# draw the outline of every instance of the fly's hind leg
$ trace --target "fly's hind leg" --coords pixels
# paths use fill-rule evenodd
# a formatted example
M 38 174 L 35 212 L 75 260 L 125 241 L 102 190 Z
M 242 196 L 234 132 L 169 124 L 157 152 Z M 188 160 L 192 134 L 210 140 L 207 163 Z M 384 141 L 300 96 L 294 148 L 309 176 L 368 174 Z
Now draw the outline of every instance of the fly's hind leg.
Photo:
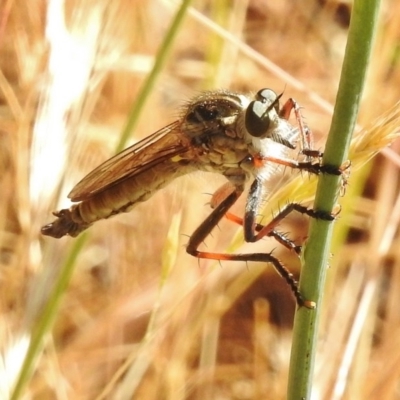
M 223 191 L 219 193 L 219 198 L 212 212 L 200 226 L 195 231 L 191 236 L 186 249 L 188 253 L 196 257 L 205 259 L 235 261 L 242 261 L 246 262 L 250 261 L 271 263 L 277 271 L 285 280 L 290 287 L 294 295 L 299 306 L 305 306 L 313 309 L 314 303 L 304 299 L 298 288 L 298 283 L 292 273 L 285 267 L 281 261 L 270 253 L 259 253 L 231 254 L 201 251 L 197 249 L 224 216 L 230 215 L 229 210 L 237 201 L 243 191 L 243 187 L 236 187 L 231 184 L 225 187 Z M 246 225 L 246 219 L 245 217 L 244 224 L 245 237 L 247 241 L 255 241 L 260 239 L 256 236 L 256 240 L 247 240 L 248 232 Z M 262 233 L 262 237 L 267 235 L 262 227 L 259 233 Z
M 224 216 L 228 219 L 243 226 L 245 240 L 248 242 L 256 242 L 267 236 L 272 237 L 285 247 L 299 255 L 301 251 L 301 246 L 296 245 L 292 240 L 276 230 L 279 223 L 287 217 L 291 212 L 295 211 L 313 218 L 329 221 L 335 220 L 335 215 L 316 211 L 306 207 L 298 203 L 289 203 L 267 224 L 263 225 L 256 222 L 257 212 L 262 201 L 262 182 L 256 178 L 250 188 L 246 208 L 245 217 L 241 218 L 228 211 L 235 203 L 243 190 L 238 191 L 231 183 L 225 184 L 214 193 L 210 203 L 213 211 L 194 233 L 190 239 L 187 251 L 196 257 L 209 259 L 239 261 L 256 261 L 272 263 L 279 274 L 283 277 L 290 287 L 299 306 L 303 305 L 309 308 L 314 308 L 315 303 L 311 301 L 305 300 L 299 290 L 297 281 L 289 270 L 285 267 L 281 261 L 270 253 L 232 254 L 212 253 L 199 251 L 198 248 L 201 243 Z
M 298 203 L 288 203 L 268 224 L 261 226 L 256 222 L 257 214 L 262 202 L 263 183 L 261 179 L 256 178 L 251 185 L 246 205 L 246 211 L 243 221 L 244 237 L 247 242 L 256 242 L 266 236 L 272 236 L 281 241 L 287 248 L 295 244 L 288 239 L 283 238 L 275 234 L 275 227 L 294 210 L 302 214 L 307 215 L 312 218 L 328 221 L 332 221 L 335 219 L 335 215 L 322 212 L 307 208 Z M 314 302 L 306 300 L 305 301 L 297 288 L 300 298 L 296 296 L 296 291 L 294 293 L 299 304 L 302 300 L 302 304 L 312 308 L 316 305 Z

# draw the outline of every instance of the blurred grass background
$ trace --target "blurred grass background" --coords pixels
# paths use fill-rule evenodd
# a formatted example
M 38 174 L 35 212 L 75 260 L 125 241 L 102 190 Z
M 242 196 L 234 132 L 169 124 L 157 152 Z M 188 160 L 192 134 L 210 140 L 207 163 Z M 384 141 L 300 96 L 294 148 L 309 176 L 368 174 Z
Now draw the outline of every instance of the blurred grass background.
M 210 211 L 207 202 L 224 179 L 210 174 L 198 173 L 180 179 L 128 214 L 92 226 L 50 334 L 46 335 L 44 351 L 25 391 L 34 399 L 93 399 L 97 398 L 172 399 L 285 399 L 294 303 L 290 290 L 270 266 L 251 264 L 198 262 L 183 251 L 187 238 Z M 40 227 L 52 220 L 51 211 L 67 206 L 66 195 L 84 175 L 113 154 L 130 111 L 176 9 L 176 3 L 161 0 L 108 2 L 104 0 L 36 1 L 6 0 L 0 7 L 0 184 L 2 196 L 0 241 L 1 283 L 1 395 L 6 399 L 16 379 L 28 341 L 74 239 L 55 240 L 39 236 Z M 303 106 L 302 112 L 316 137 L 317 148 L 323 149 L 337 87 L 351 9 L 351 1 L 269 2 L 265 0 L 210 1 L 196 0 L 182 27 L 166 64 L 144 108 L 130 143 L 136 142 L 179 117 L 181 105 L 202 90 L 224 88 L 251 93 L 266 86 L 295 99 Z M 398 399 L 400 351 L 398 341 L 400 285 L 398 239 L 399 204 L 398 147 L 396 143 L 351 175 L 337 225 L 328 278 L 314 388 L 316 399 Z M 357 136 L 352 162 L 356 168 L 364 140 L 371 140 L 365 158 L 387 143 L 388 134 L 381 126 L 397 123 L 400 73 L 399 63 L 400 5 L 394 0 L 382 0 L 381 24 L 358 123 L 367 129 Z M 208 250 L 232 248 L 232 237 L 240 237 L 240 230 L 225 220 L 206 242 Z M 256 244 L 240 246 L 240 251 L 274 251 L 297 274 L 300 261 L 268 239 Z M 280 228 L 300 243 L 307 236 L 307 219 L 294 216 Z M 283 193 L 275 185 L 270 205 L 282 204 L 298 194 L 291 186 Z M 293 175 L 293 185 L 308 186 L 312 180 Z M 205 17 L 226 30 L 225 37 Z M 235 212 L 242 214 L 243 200 Z M 266 220 L 273 210 L 265 210 Z

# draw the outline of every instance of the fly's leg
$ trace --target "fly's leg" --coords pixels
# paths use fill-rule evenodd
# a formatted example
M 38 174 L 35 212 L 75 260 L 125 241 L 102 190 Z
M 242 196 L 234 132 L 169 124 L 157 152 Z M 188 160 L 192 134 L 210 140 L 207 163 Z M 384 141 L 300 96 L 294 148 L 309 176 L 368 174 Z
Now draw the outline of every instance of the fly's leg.
M 289 270 L 283 265 L 281 261 L 270 253 L 259 253 L 233 254 L 209 252 L 197 250 L 212 230 L 227 213 L 232 206 L 236 203 L 243 191 L 243 187 L 236 187 L 231 185 L 231 190 L 227 192 L 223 200 L 221 200 L 204 222 L 197 228 L 190 238 L 186 249 L 188 253 L 196 257 L 200 258 L 216 260 L 239 261 L 249 262 L 250 261 L 271 263 L 277 271 L 285 280 L 290 287 L 294 295 L 299 306 L 306 306 L 313 309 L 314 303 L 304 300 L 298 288 L 298 284 L 295 278 Z M 250 222 L 247 211 L 244 224 L 245 237 L 247 241 L 255 241 L 253 230 L 256 222 L 251 224 L 252 233 L 249 235 L 250 229 L 245 225 Z M 263 236 L 267 235 L 263 232 Z M 255 194 L 253 189 L 253 195 Z
M 298 203 L 288 203 L 268 224 L 261 226 L 256 223 L 256 215 L 262 201 L 262 189 L 263 191 L 262 183 L 259 179 L 255 179 L 250 189 L 246 209 L 245 216 L 243 222 L 245 240 L 248 242 L 255 242 L 270 234 L 279 223 L 288 215 L 293 211 L 296 211 L 302 214 L 308 215 L 310 217 L 327 221 L 332 221 L 335 219 L 335 215 L 329 214 L 311 209 L 305 207 Z
M 299 129 L 301 140 L 301 153 L 306 156 L 308 161 L 314 160 L 316 159 L 320 160 L 323 154 L 322 152 L 313 149 L 314 140 L 313 139 L 313 134 L 311 130 L 305 122 L 303 117 L 301 113 L 301 108 L 297 102 L 293 98 L 289 98 L 281 108 L 279 112 L 279 116 L 287 120 L 289 119 L 292 110 L 293 110 Z
M 292 159 L 286 158 L 281 158 L 269 156 L 255 156 L 253 160 L 255 167 L 261 167 L 267 162 L 273 162 L 273 163 L 308 172 L 318 175 L 322 173 L 338 176 L 343 176 L 344 172 L 348 169 L 348 164 L 338 167 L 331 165 L 324 165 L 319 162 L 311 161 L 297 161 Z
M 321 164 L 320 160 L 316 162 L 314 161 L 297 161 L 292 159 L 284 158 L 280 158 L 268 156 L 253 156 L 253 162 L 256 167 L 261 167 L 267 162 L 272 162 L 281 165 L 318 175 L 322 173 L 341 177 L 341 184 L 339 194 L 344 197 L 350 171 L 351 163 L 348 161 L 342 165 L 338 167 L 332 165 L 326 164 Z
M 263 196 L 263 184 L 261 180 L 255 179 L 250 188 L 249 194 L 247 199 L 245 215 L 243 221 L 244 237 L 247 242 L 255 242 L 266 236 L 277 236 L 271 232 L 275 232 L 274 229 L 285 217 L 293 211 L 295 211 L 313 218 L 328 221 L 333 221 L 336 216 L 326 213 L 313 210 L 296 203 L 290 203 L 275 216 L 271 221 L 271 222 L 261 227 L 256 222 L 257 213 L 261 205 Z M 291 286 L 298 303 L 311 307 L 315 304 L 311 301 L 305 301 L 299 291 L 296 280 L 294 281 L 296 290 L 293 290 L 293 286 Z M 286 245 L 290 245 L 290 240 L 287 240 Z M 281 270 L 277 268 L 279 273 L 283 276 Z
M 313 139 L 313 134 L 311 130 L 305 122 L 301 112 L 301 108 L 297 102 L 293 98 L 289 98 L 279 110 L 279 116 L 284 119 L 288 120 L 293 109 L 299 129 L 301 141 L 301 153 L 307 157 L 307 161 L 303 162 L 297 162 L 290 160 L 280 160 L 271 158 L 265 161 L 270 161 L 287 166 L 307 171 L 314 174 L 325 173 L 335 175 L 343 175 L 343 187 L 345 187 L 347 182 L 347 177 L 350 166 L 350 162 L 347 162 L 343 165 L 339 167 L 321 164 L 322 160 L 323 152 L 313 149 L 314 140 Z
M 274 229 L 284 217 L 280 217 L 280 213 L 267 225 L 271 227 L 270 231 L 267 232 L 264 225 L 256 223 L 254 228 L 256 232 L 265 231 L 264 236 L 272 237 L 279 243 L 289 250 L 294 252 L 298 255 L 300 255 L 302 247 L 295 244 L 295 242 L 290 239 L 285 235 L 283 233 L 279 232 Z M 221 186 L 213 195 L 210 204 L 211 208 L 216 208 L 219 203 L 226 197 L 228 192 L 233 190 L 234 186 L 228 181 L 227 183 Z M 230 212 L 226 212 L 225 217 L 229 220 L 243 227 L 244 225 L 244 219 Z M 286 209 L 281 211 L 283 213 L 287 210 Z M 276 223 L 272 222 L 276 220 Z M 287 207 L 291 205 L 289 204 Z
M 294 252 L 299 256 L 301 252 L 301 246 L 295 244 L 295 242 L 290 239 L 284 234 L 275 230 L 276 229 L 271 229 L 270 231 L 265 233 L 264 236 L 272 237 L 279 243 L 289 250 Z M 243 219 L 232 213 L 228 212 L 224 215 L 227 219 L 243 227 Z M 255 227 L 255 231 L 258 232 L 264 230 L 265 226 L 256 222 Z M 280 223 L 278 222 L 275 224 L 277 225 Z

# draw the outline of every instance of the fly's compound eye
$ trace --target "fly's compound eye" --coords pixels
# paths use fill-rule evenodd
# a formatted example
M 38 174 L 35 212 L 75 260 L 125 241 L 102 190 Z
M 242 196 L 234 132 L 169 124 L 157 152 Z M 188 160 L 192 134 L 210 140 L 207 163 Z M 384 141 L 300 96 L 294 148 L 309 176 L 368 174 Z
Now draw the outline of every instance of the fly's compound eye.
M 245 120 L 245 125 L 247 130 L 251 136 L 256 137 L 260 137 L 265 134 L 269 127 L 270 121 L 268 113 L 266 112 L 267 110 L 266 104 L 261 101 L 252 101 L 249 105 L 246 111 Z
M 280 96 L 277 96 L 275 92 L 270 89 L 261 89 L 255 96 L 256 100 L 252 101 L 249 105 L 246 111 L 245 122 L 246 128 L 250 135 L 256 137 L 260 137 L 264 135 L 267 131 L 269 127 L 270 123 L 270 119 L 269 112 L 273 109 L 279 114 L 279 100 Z
M 260 101 L 267 104 L 268 105 L 273 105 L 273 107 L 278 114 L 279 112 L 279 99 L 281 96 L 276 94 L 273 90 L 269 89 L 262 89 L 256 93 L 256 100 Z
M 215 120 L 219 114 L 218 111 L 215 106 L 207 105 L 209 106 L 202 104 L 204 105 L 197 105 L 193 110 L 187 117 L 187 120 L 191 122 L 198 123 Z

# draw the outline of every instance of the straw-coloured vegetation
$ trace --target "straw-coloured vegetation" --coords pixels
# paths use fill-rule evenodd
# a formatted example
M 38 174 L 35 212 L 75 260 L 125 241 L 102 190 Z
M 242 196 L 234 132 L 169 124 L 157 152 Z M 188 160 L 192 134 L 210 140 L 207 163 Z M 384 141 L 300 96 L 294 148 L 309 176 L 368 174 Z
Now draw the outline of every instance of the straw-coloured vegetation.
M 179 118 L 182 105 L 203 90 L 222 88 L 248 93 L 266 87 L 300 102 L 304 118 L 316 137 L 316 147 L 322 151 L 331 120 L 347 34 L 352 2 L 328 1 L 297 2 L 287 1 L 193 1 L 127 142 L 120 137 L 176 11 L 176 2 L 156 0 L 146 1 L 77 0 L 63 2 L 10 0 L 0 4 L 0 182 L 2 205 L 0 210 L 1 326 L 0 398 L 8 398 L 15 388 L 23 364 L 27 365 L 29 342 L 43 331 L 34 357 L 38 356 L 19 383 L 20 390 L 33 398 L 98 399 L 106 398 L 163 399 L 285 399 L 295 301 L 290 290 L 270 265 L 204 261 L 195 259 L 184 252 L 188 237 L 210 212 L 210 196 L 224 181 L 223 177 L 200 172 L 180 178 L 129 213 L 95 224 L 79 239 L 41 237 L 39 228 L 53 219 L 51 212 L 68 206 L 67 193 L 88 172 L 114 154 L 119 145 L 128 146 Z M 336 223 L 324 300 L 314 384 L 316 399 L 396 399 L 400 374 L 398 336 L 400 279 L 398 240 L 399 210 L 398 141 L 400 116 L 398 48 L 400 4 L 393 0 L 384 0 L 377 39 L 350 156 L 351 172 Z M 298 277 L 300 259 L 269 238 L 253 244 L 243 244 L 242 228 L 225 219 L 203 245 L 210 251 L 273 252 Z M 311 205 L 317 178 L 286 170 L 284 178 L 272 183 L 261 221 L 265 222 L 290 200 Z M 307 236 L 308 220 L 293 214 L 278 227 L 300 245 Z M 244 202 L 242 198 L 233 211 L 242 217 Z M 68 270 L 61 283 L 56 285 L 64 267 Z

